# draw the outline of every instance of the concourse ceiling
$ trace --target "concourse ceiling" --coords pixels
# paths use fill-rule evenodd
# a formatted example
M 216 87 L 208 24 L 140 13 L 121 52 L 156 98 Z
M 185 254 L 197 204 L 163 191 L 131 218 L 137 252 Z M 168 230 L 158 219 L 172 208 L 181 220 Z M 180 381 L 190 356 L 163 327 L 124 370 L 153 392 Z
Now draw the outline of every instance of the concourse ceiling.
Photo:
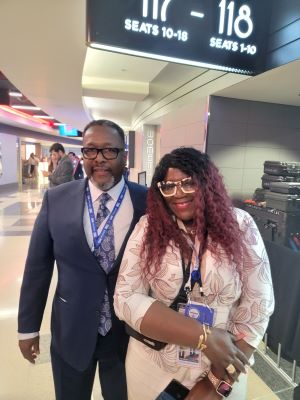
M 53 116 L 55 120 L 69 125 L 81 131 L 91 119 L 104 118 L 111 119 L 122 125 L 125 130 L 135 129 L 140 122 L 159 123 L 158 110 L 166 96 L 178 94 L 178 98 L 188 92 L 191 82 L 199 82 L 200 93 L 203 86 L 203 97 L 212 94 L 237 98 L 300 106 L 300 60 L 254 77 L 250 77 L 192 67 L 96 50 L 86 47 L 85 24 L 86 0 L 0 0 L 0 70 L 16 89 L 23 93 L 28 102 L 40 107 L 44 113 Z M 0 89 L 8 84 L 4 79 L 0 80 Z

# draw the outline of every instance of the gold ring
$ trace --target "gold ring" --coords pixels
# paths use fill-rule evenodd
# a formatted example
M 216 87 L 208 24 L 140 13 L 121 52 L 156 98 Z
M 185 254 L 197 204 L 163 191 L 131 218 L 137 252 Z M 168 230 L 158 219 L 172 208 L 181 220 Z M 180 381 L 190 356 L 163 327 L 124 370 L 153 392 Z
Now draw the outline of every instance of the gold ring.
M 234 365 L 233 364 L 229 364 L 226 368 L 227 372 L 231 375 L 235 373 L 236 371 L 236 369 Z

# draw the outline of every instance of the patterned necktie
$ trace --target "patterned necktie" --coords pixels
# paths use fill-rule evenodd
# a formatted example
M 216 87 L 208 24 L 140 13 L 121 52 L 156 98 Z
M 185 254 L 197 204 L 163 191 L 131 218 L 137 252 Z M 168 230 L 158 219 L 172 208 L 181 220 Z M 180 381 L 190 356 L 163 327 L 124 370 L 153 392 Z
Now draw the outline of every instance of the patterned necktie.
M 106 273 L 109 273 L 114 263 L 115 259 L 114 236 L 114 231 L 112 223 L 108 230 L 106 235 L 102 241 L 99 248 L 94 253 L 100 265 Z M 100 312 L 100 324 L 98 330 L 101 335 L 105 336 L 111 328 L 112 324 L 111 319 L 111 315 L 107 288 L 106 288 L 103 301 L 101 305 Z M 107 201 L 111 198 L 109 194 L 103 193 L 100 197 L 99 207 L 96 218 L 97 223 L 97 227 L 99 227 L 107 217 L 109 215 L 109 211 L 106 205 Z

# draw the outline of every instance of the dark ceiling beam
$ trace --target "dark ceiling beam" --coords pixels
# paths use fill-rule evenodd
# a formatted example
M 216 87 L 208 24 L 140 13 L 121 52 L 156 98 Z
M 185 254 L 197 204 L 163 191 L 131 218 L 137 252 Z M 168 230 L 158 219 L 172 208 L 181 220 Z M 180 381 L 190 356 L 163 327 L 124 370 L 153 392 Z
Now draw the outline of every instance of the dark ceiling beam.
M 0 105 L 3 105 L 10 106 L 10 101 L 9 90 L 4 88 L 0 88 Z

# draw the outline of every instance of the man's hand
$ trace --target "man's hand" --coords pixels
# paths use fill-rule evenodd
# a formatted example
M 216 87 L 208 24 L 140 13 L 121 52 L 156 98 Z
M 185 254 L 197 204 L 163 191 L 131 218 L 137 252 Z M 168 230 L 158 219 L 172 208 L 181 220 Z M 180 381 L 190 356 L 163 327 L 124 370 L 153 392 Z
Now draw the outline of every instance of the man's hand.
M 39 355 L 40 354 L 39 343 L 39 336 L 36 336 L 36 337 L 28 339 L 23 340 L 19 340 L 19 347 L 22 353 L 23 357 L 29 361 L 31 363 L 35 364 L 35 360 L 38 354 Z

